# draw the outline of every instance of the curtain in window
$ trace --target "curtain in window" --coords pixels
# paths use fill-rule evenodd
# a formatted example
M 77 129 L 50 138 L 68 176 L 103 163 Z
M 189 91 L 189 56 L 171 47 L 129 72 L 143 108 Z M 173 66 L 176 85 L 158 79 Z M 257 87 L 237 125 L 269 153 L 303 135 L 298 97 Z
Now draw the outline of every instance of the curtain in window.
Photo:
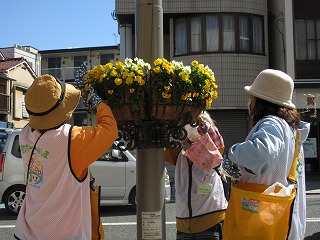
M 239 19 L 239 36 L 240 48 L 240 52 L 248 52 L 249 50 L 249 18 L 246 16 L 240 16 Z
M 234 17 L 230 15 L 223 15 L 222 18 L 222 28 L 223 46 L 223 51 L 235 51 L 235 24 Z
M 296 20 L 295 23 L 295 39 L 296 59 L 299 60 L 306 60 L 307 58 L 306 38 L 306 30 L 305 21 L 303 20 Z
M 177 18 L 179 19 L 175 19 L 175 55 L 187 54 L 187 29 L 186 18 Z
M 256 53 L 263 53 L 263 25 L 262 20 L 263 22 L 263 18 L 254 16 L 253 19 L 253 52 Z
M 315 32 L 315 24 L 314 20 L 307 20 L 307 52 L 308 60 L 315 60 L 316 58 L 316 49 Z
M 190 48 L 191 52 L 198 52 L 202 50 L 202 45 L 201 38 L 202 40 L 201 33 L 201 17 L 192 17 L 191 20 L 191 35 Z
M 206 45 L 207 51 L 219 51 L 219 20 L 218 15 L 207 15 L 206 18 Z

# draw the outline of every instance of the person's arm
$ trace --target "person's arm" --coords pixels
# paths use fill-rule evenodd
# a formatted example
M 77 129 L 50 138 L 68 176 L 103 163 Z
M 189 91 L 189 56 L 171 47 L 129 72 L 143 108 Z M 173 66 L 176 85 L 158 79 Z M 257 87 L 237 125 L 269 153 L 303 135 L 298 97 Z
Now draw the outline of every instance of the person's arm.
M 70 157 L 71 167 L 75 175 L 80 179 L 84 177 L 87 171 L 87 167 L 92 163 L 96 161 L 102 154 L 110 148 L 116 139 L 118 135 L 118 130 L 116 121 L 109 106 L 108 107 L 105 103 L 101 103 L 98 105 L 96 119 L 97 117 L 97 125 L 90 127 L 79 127 L 75 126 L 72 128 L 70 146 Z
M 255 174 L 259 175 L 264 171 L 271 168 L 275 165 L 274 162 L 278 160 L 279 156 L 280 149 L 284 148 L 284 134 L 278 125 L 273 121 L 268 120 L 261 123 L 258 128 L 256 132 L 252 134 L 252 137 L 241 143 L 234 144 L 227 152 L 226 157 L 234 163 L 242 166 L 250 170 Z
M 179 149 L 173 149 L 175 150 L 166 149 L 165 147 L 164 152 L 164 158 L 165 162 L 166 162 L 175 166 L 176 164 L 177 158 L 180 151 Z

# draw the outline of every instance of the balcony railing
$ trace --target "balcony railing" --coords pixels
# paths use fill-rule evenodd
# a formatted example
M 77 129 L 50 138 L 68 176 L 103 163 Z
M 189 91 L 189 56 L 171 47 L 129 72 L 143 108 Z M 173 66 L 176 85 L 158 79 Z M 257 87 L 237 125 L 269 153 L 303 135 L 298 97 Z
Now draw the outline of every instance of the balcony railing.
M 10 113 L 10 98 L 12 98 L 8 95 L 1 93 L 0 94 L 0 111 L 3 112 Z
M 75 73 L 81 68 L 79 67 L 64 67 L 62 68 L 53 68 L 41 69 L 41 74 L 49 74 L 63 81 L 74 81 L 75 77 Z M 92 69 L 92 66 L 87 66 L 87 70 Z

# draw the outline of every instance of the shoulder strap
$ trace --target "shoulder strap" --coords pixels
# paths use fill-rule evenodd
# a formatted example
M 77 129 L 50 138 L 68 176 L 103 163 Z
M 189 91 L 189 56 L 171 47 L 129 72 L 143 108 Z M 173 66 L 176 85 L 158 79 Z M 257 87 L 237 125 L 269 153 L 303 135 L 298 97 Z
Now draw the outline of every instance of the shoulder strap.
M 287 180 L 292 183 L 296 183 L 296 169 L 298 157 L 299 139 L 299 131 L 296 131 L 295 148 L 294 156 L 293 159 L 289 174 Z
M 27 175 L 26 184 L 28 184 L 29 172 L 32 158 L 36 145 L 38 142 L 40 138 L 43 134 L 42 132 L 41 134 L 37 140 L 36 141 L 31 152 L 28 165 Z

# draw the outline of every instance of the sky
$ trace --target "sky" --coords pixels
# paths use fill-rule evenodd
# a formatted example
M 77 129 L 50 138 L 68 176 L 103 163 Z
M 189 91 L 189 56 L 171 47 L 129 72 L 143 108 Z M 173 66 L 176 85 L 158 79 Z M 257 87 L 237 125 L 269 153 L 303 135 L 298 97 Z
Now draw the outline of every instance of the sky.
M 0 48 L 12 47 L 16 44 L 23 46 L 30 46 L 39 50 L 48 50 L 89 47 L 110 46 L 119 44 L 120 40 L 117 21 L 112 18 L 111 14 L 115 8 L 115 0 L 14 0 L 0 0 L 1 17 L 0 26 Z

